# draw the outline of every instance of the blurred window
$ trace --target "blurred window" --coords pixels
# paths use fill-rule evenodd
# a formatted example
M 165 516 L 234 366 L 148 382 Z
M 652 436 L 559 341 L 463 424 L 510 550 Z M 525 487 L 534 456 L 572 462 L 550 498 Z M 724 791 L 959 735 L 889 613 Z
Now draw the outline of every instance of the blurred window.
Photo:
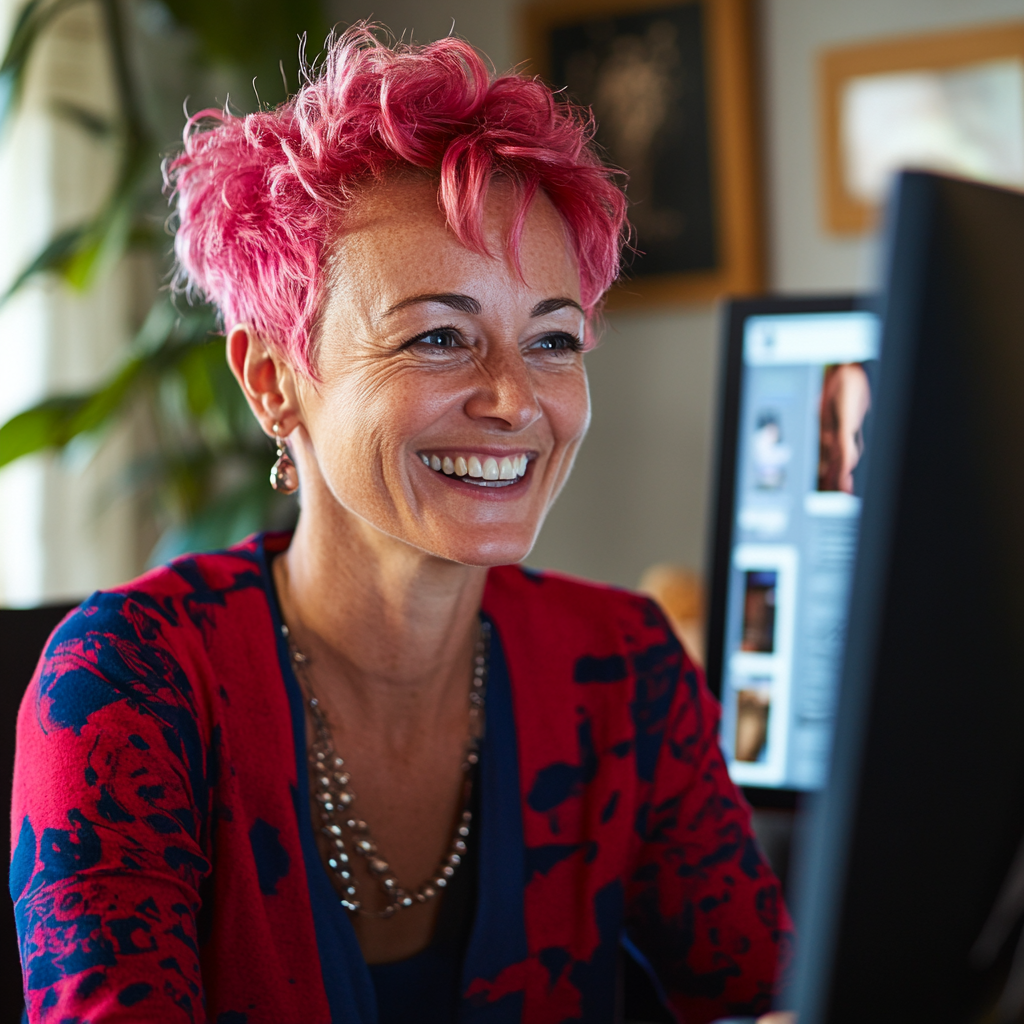
M 33 54 L 17 114 L 0 139 L 0 295 L 58 232 L 90 218 L 108 194 L 115 170 L 115 152 L 108 140 L 90 135 L 60 111 L 72 104 L 105 117 L 116 110 L 99 5 L 77 5 L 58 18 L 40 39 Z M 131 507 L 115 498 L 130 450 L 127 437 L 113 437 L 101 445 L 98 438 L 75 444 L 59 456 L 27 457 L 0 470 L 0 604 L 20 606 L 79 596 L 129 577 L 135 564 L 135 531 Z M 83 291 L 49 277 L 36 277 L 0 308 L 0 423 L 48 395 L 84 390 L 105 376 L 122 356 L 128 333 L 130 266 L 119 266 Z M 0 35 L 5 50 L 14 20 L 25 0 L 0 0 Z

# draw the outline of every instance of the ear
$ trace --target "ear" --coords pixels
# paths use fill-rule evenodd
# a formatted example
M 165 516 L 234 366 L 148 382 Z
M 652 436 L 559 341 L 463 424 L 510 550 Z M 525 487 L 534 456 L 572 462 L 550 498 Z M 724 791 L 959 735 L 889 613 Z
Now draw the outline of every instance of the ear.
M 228 363 L 243 392 L 252 411 L 266 434 L 273 437 L 273 423 L 279 423 L 281 437 L 288 437 L 301 418 L 297 394 L 295 371 L 280 353 L 267 344 L 250 325 L 240 324 L 232 328 L 227 337 L 226 352 Z

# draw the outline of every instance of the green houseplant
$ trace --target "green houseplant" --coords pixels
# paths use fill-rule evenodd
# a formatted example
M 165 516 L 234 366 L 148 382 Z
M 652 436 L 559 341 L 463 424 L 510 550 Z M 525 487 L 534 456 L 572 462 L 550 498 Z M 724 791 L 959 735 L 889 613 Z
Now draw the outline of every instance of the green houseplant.
M 132 249 L 148 251 L 161 283 L 169 279 L 172 262 L 166 200 L 162 191 L 161 159 L 180 142 L 182 100 L 189 94 L 193 111 L 229 89 L 233 108 L 250 96 L 251 104 L 275 105 L 297 79 L 300 36 L 319 43 L 326 36 L 325 16 L 315 0 L 50 0 L 29 0 L 18 16 L 0 67 L 0 132 L 17 111 L 29 63 L 40 40 L 60 16 L 78 4 L 96 4 L 100 10 L 119 110 L 112 119 L 79 104 L 62 102 L 51 111 L 114 149 L 119 168 L 110 194 L 90 218 L 57 234 L 0 295 L 0 305 L 39 274 L 57 275 L 70 289 L 88 289 Z M 143 497 L 161 529 L 152 562 L 185 551 L 220 546 L 262 527 L 284 524 L 295 510 L 266 485 L 272 450 L 252 419 L 226 365 L 214 309 L 177 300 L 165 286 L 155 291 L 155 299 L 116 372 L 91 391 L 51 396 L 0 425 L 0 467 L 33 452 L 64 449 L 74 438 L 91 437 L 100 442 L 113 426 L 130 416 L 144 416 L 149 426 L 123 481 Z M 176 41 L 168 57 L 167 39 Z

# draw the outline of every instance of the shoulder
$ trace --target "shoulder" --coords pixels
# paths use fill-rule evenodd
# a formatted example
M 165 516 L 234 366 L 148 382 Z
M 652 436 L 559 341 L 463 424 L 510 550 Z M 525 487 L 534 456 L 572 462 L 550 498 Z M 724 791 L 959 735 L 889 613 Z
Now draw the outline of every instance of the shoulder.
M 80 730 L 92 713 L 105 706 L 124 699 L 192 704 L 191 667 L 198 651 L 242 633 L 255 605 L 266 605 L 259 540 L 253 539 L 226 551 L 183 557 L 118 587 L 92 594 L 57 626 L 44 647 L 34 681 L 36 699 L 46 702 L 49 724 Z
M 253 538 L 231 549 L 182 557 L 156 568 L 133 580 L 108 590 L 94 592 L 62 621 L 52 635 L 46 649 L 48 654 L 54 643 L 100 633 L 151 641 L 188 628 L 200 629 L 209 623 L 216 610 L 231 606 L 233 595 L 249 591 L 265 592 L 258 538 Z
M 632 651 L 655 644 L 679 652 L 679 645 L 661 610 L 650 598 L 618 587 L 590 582 L 554 572 L 539 571 L 518 566 L 500 566 L 489 571 L 483 610 L 493 618 L 501 631 L 526 633 L 537 641 L 546 640 L 561 647 L 569 645 L 582 649 Z
M 623 714 L 651 741 L 645 748 L 644 773 L 649 776 L 663 730 L 682 735 L 712 735 L 717 721 L 716 706 L 704 683 L 703 674 L 684 650 L 658 605 L 646 596 L 611 586 L 592 583 L 555 573 L 506 566 L 490 570 L 482 609 L 495 623 L 518 702 L 533 702 L 572 722 L 579 707 L 601 706 L 606 713 Z
M 520 709 L 534 722 L 546 714 L 561 720 L 569 730 L 579 707 L 602 708 L 601 715 L 623 716 L 653 735 L 664 727 L 672 705 L 678 701 L 691 706 L 700 699 L 701 675 L 690 661 L 658 606 L 645 596 L 614 587 L 590 583 L 553 573 L 539 573 L 513 566 L 490 570 L 483 608 L 494 624 Z

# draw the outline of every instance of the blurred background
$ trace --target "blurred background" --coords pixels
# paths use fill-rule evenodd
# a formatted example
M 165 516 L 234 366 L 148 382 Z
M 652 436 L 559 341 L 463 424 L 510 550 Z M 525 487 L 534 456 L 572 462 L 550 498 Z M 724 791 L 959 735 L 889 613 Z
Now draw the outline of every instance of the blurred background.
M 538 14 L 508 0 L 187 0 L 0 0 L 0 34 L 8 51 L 0 73 L 0 424 L 0 605 L 18 607 L 75 598 L 124 580 L 173 553 L 229 543 L 260 527 L 288 523 L 295 507 L 275 498 L 266 481 L 274 450 L 251 423 L 226 369 L 210 310 L 168 298 L 169 247 L 159 165 L 180 137 L 185 114 L 229 99 L 236 111 L 277 103 L 296 82 L 298 35 L 308 31 L 308 52 L 315 55 L 329 27 L 369 17 L 421 43 L 455 31 L 486 53 L 500 71 L 532 59 L 537 70 L 553 68 L 537 51 Z M 1024 0 L 703 0 L 709 26 L 726 11 L 742 12 L 748 46 L 717 67 L 710 99 L 714 146 L 733 130 L 714 105 L 738 102 L 746 142 L 732 153 L 746 198 L 733 211 L 735 234 L 730 257 L 747 269 L 720 284 L 642 289 L 610 304 L 601 345 L 587 357 L 595 416 L 576 468 L 529 562 L 630 587 L 644 579 L 687 622 L 698 621 L 705 555 L 719 350 L 717 289 L 807 293 L 865 291 L 875 279 L 876 232 L 869 218 L 837 218 L 828 205 L 827 54 L 875 40 L 976 28 L 1024 17 Z M 578 5 L 577 13 L 605 7 L 617 14 L 665 5 L 632 3 Z

